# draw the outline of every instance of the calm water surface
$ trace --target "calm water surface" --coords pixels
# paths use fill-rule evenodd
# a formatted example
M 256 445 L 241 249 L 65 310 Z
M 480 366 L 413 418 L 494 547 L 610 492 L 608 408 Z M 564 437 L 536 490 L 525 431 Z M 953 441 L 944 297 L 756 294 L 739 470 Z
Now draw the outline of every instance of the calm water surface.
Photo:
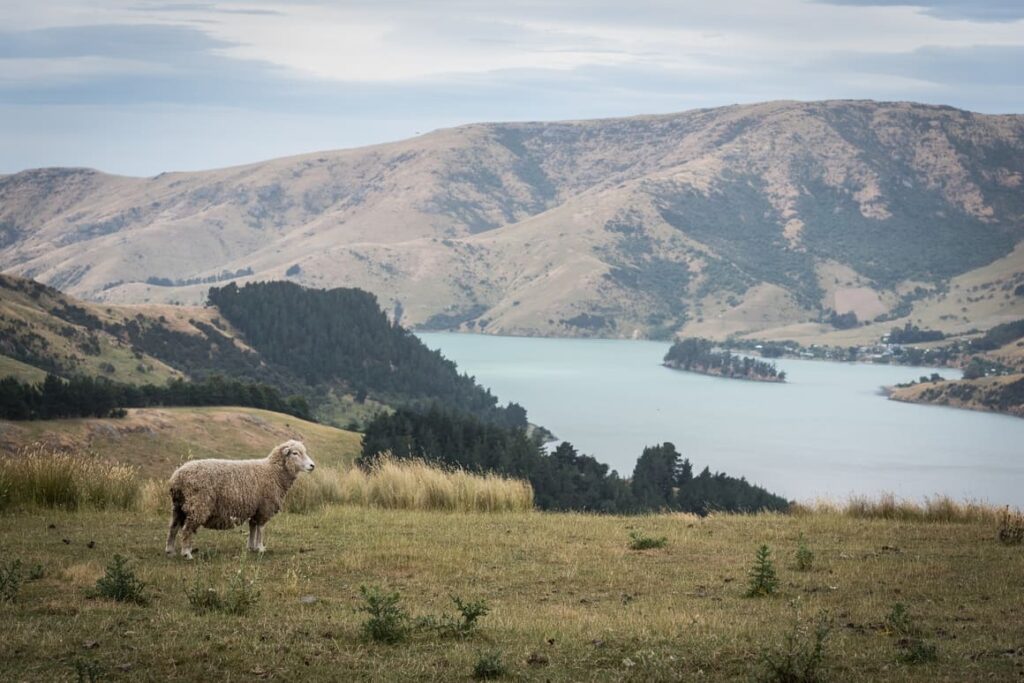
M 879 388 L 936 371 L 947 378 L 960 375 L 955 370 L 792 360 L 776 361 L 790 381 L 784 385 L 715 378 L 663 368 L 659 363 L 669 344 L 643 341 L 514 338 L 464 334 L 422 333 L 420 337 L 429 347 L 439 349 L 504 401 L 515 401 L 527 408 L 530 419 L 628 476 L 644 446 L 670 440 L 699 470 L 705 466 L 749 479 L 787 497 L 800 500 L 886 492 L 914 498 L 942 493 L 956 497 L 1024 505 L 1024 419 L 939 407 L 896 403 L 878 395 Z

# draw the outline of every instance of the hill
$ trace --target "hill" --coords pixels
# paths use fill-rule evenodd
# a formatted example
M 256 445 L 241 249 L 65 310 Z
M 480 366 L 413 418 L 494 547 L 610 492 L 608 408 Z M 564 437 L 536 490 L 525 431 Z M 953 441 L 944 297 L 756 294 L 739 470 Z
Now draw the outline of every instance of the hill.
M 889 394 L 891 399 L 906 402 L 923 403 L 991 412 L 998 412 L 1024 418 L 1024 374 L 1017 373 L 1001 376 L 931 382 L 920 382 L 909 386 L 893 388 Z
M 249 458 L 262 457 L 282 441 L 294 438 L 304 440 L 317 463 L 327 466 L 352 464 L 360 452 L 361 435 L 325 425 L 310 422 L 279 413 L 250 408 L 222 407 L 130 409 L 124 418 L 50 420 L 26 422 L 0 421 L 0 452 L 10 452 L 37 444 L 49 449 L 104 453 L 122 463 L 136 467 L 143 478 L 165 479 L 187 457 Z
M 313 515 L 281 514 L 268 525 L 268 553 L 257 559 L 244 556 L 244 532 L 201 531 L 199 557 L 192 563 L 164 558 L 165 515 L 139 512 L 68 512 L 45 510 L 0 514 L 5 564 L 20 559 L 25 572 L 38 563 L 44 576 L 24 583 L 0 623 L 0 659 L 13 680 L 75 679 L 76 668 L 95 671 L 98 678 L 132 676 L 165 680 L 255 679 L 308 680 L 467 680 L 483 657 L 497 658 L 508 671 L 507 680 L 582 681 L 768 680 L 765 658 L 784 659 L 789 635 L 799 664 L 808 661 L 819 624 L 828 630 L 816 669 L 818 680 L 857 681 L 1014 680 L 1024 657 L 1024 623 L 1013 616 L 1019 603 L 1020 547 L 999 545 L 992 521 L 920 522 L 903 519 L 859 519 L 838 514 L 619 517 L 557 513 L 436 513 L 333 506 Z M 434 617 L 402 643 L 390 645 L 364 640 L 361 585 L 398 593 L 398 607 L 415 617 Z M 115 553 L 126 556 L 151 601 L 146 607 L 87 597 Z M 221 591 L 240 573 L 260 594 L 246 614 L 202 613 L 191 608 L 186 593 L 209 586 Z M 768 544 L 780 579 L 776 596 L 744 598 L 756 547 Z M 448 636 L 437 620 L 440 614 L 458 615 L 449 596 L 484 602 L 490 610 L 467 636 Z M 664 548 L 638 551 L 628 549 L 630 530 L 665 539 Z M 815 555 L 810 571 L 796 571 L 793 558 L 801 539 Z
M 498 407 L 496 398 L 439 353 L 428 349 L 413 335 L 387 319 L 372 295 L 356 289 L 310 290 L 291 283 L 251 284 L 239 289 L 233 285 L 211 291 L 214 306 L 192 307 L 161 305 L 112 305 L 81 302 L 38 282 L 0 274 L 0 366 L 23 379 L 37 382 L 41 371 L 63 376 L 101 377 L 125 385 L 163 385 L 170 379 L 206 380 L 220 376 L 272 386 L 283 395 L 300 394 L 321 418 L 340 424 L 366 419 L 390 406 L 420 406 L 438 402 L 505 426 L 526 427 L 526 411 L 514 404 Z M 243 404 L 266 408 L 273 404 L 248 402 Z
M 412 326 L 514 334 L 666 337 L 673 333 L 710 337 L 778 331 L 778 338 L 813 338 L 830 333 L 829 312 L 854 312 L 859 319 L 919 320 L 929 327 L 953 333 L 1024 316 L 1024 251 L 1016 247 L 1024 235 L 1024 116 L 986 116 L 942 106 L 864 101 L 768 102 L 635 118 L 549 123 L 474 124 L 385 145 L 304 155 L 209 172 L 167 173 L 148 179 L 116 177 L 85 169 L 39 169 L 0 178 L 0 266 L 96 301 L 203 303 L 210 283 L 280 278 L 318 287 L 355 286 L 375 294 L 394 318 Z

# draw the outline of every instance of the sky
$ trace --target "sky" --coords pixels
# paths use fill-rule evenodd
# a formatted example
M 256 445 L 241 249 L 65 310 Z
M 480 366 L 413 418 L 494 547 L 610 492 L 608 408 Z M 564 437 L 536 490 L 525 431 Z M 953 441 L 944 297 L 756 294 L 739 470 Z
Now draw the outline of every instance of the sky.
M 500 0 L 360 0 L 285 2 L 278 0 L 0 0 L 0 174 L 44 166 L 86 166 L 117 174 L 148 176 L 165 171 L 215 168 L 312 151 L 360 146 L 415 136 L 437 128 L 481 121 L 556 120 L 651 114 L 779 99 L 805 100 L 863 98 L 946 104 L 983 113 L 1024 113 L 1024 0 L 912 0 L 914 4 L 883 0 Z

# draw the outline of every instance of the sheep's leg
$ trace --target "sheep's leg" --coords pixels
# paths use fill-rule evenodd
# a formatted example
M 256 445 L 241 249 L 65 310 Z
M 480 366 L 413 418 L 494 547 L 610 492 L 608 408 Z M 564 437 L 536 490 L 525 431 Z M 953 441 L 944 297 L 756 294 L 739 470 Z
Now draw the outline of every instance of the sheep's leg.
M 249 520 L 249 534 L 247 546 L 249 551 L 257 551 L 257 542 L 259 527 L 255 520 Z
M 184 524 L 181 536 L 181 556 L 188 560 L 192 560 L 192 539 L 200 524 L 194 520 L 188 518 Z
M 257 542 L 256 550 L 261 553 L 265 552 L 265 547 L 263 541 L 263 534 L 266 524 L 261 524 L 257 526 L 257 530 L 256 534 Z
M 184 516 L 179 508 L 176 505 L 172 513 L 165 550 L 166 554 L 173 556 L 175 549 L 175 539 L 184 522 Z

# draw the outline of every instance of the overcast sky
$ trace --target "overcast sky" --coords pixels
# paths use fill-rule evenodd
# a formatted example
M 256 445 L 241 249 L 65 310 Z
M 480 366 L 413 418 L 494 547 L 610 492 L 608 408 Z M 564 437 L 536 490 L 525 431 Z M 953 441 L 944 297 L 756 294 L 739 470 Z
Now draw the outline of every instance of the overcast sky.
M 884 0 L 617 0 L 357 0 L 292 2 L 251 0 L 188 2 L 133 0 L 1 0 L 0 5 L 0 174 L 49 165 L 89 166 L 130 176 L 218 167 L 315 150 L 365 145 L 473 121 L 546 120 L 657 113 L 775 99 L 865 98 L 940 103 L 988 113 L 1024 113 L 1024 0 L 920 0 L 914 5 Z

